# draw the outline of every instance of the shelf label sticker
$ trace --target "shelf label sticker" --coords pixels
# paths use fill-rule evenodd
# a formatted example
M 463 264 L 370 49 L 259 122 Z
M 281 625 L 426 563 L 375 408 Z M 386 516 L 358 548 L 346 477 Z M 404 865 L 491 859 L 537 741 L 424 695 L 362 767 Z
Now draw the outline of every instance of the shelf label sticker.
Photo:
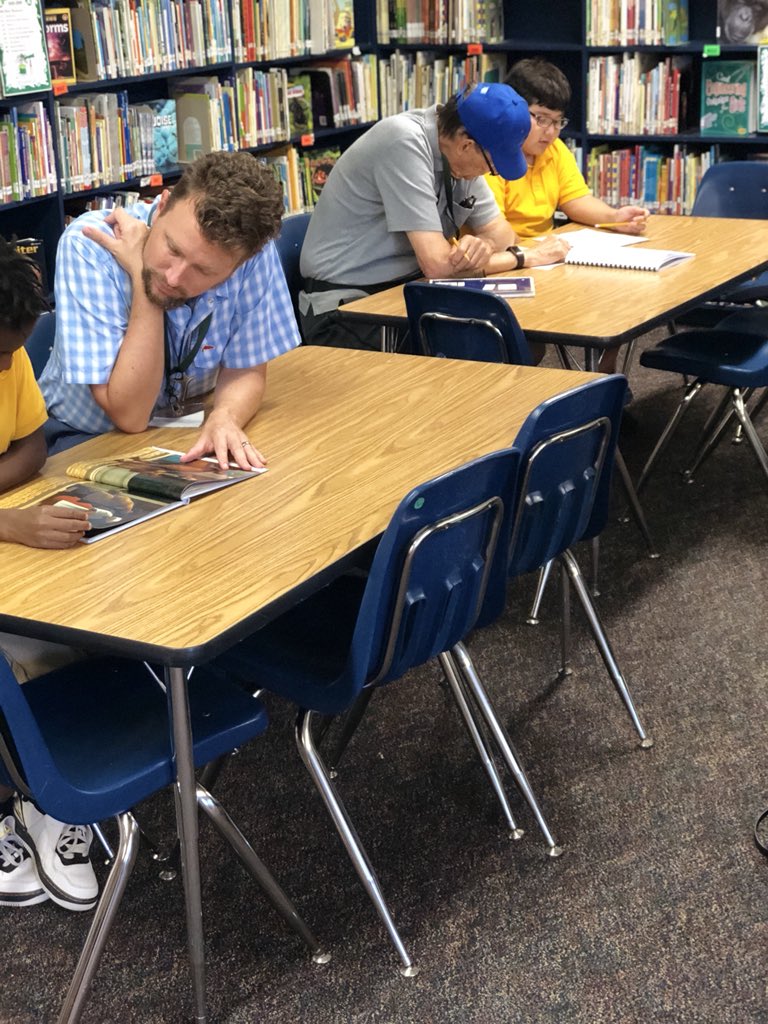
M 53 80 L 52 85 L 52 89 L 54 96 L 64 95 L 64 94 L 68 93 L 68 83 L 61 80 Z
M 719 57 L 721 54 L 721 49 L 720 44 L 705 44 L 703 47 L 703 57 Z
M 478 55 L 482 54 L 483 50 L 483 43 L 471 43 L 467 45 L 467 55 Z
M 155 186 L 163 186 L 163 177 L 161 173 L 153 173 L 149 178 L 149 185 L 154 187 Z
M 313 133 L 308 133 L 300 136 L 300 144 L 302 147 L 313 146 L 315 143 L 315 137 Z

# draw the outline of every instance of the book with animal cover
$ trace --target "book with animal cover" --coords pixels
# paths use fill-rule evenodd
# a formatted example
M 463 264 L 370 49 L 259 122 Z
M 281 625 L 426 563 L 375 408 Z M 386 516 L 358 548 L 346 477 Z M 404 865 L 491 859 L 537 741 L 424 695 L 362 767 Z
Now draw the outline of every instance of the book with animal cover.
M 429 279 L 429 283 L 464 288 L 472 291 L 487 292 L 508 298 L 517 297 L 531 297 L 535 295 L 535 287 L 533 278 L 529 276 L 521 276 L 517 277 L 492 277 Z
M 756 65 L 754 60 L 738 60 L 716 61 L 704 60 L 702 66 L 700 121 L 700 131 L 702 135 L 723 135 L 740 136 L 756 131 Z
M 75 61 L 70 10 L 64 6 L 54 8 L 46 8 L 44 13 L 47 50 L 51 75 L 54 81 L 73 85 L 76 81 Z
M 565 255 L 564 264 L 648 271 L 659 271 L 666 267 L 673 266 L 692 258 L 694 253 L 660 249 L 610 246 L 601 252 L 597 247 L 583 246 L 575 246 Z
M 182 453 L 157 447 L 148 447 L 124 458 L 71 463 L 66 470 L 66 478 L 56 483 L 46 478 L 27 489 L 26 506 L 53 505 L 86 509 L 90 527 L 83 538 L 83 543 L 91 543 L 171 510 L 188 504 L 191 499 L 251 478 L 265 471 L 261 468 L 246 472 L 237 468 L 220 469 L 215 459 L 200 459 L 185 463 L 180 462 Z
M 335 37 L 331 45 L 336 48 L 351 48 L 355 46 L 354 0 L 333 0 Z
M 311 150 L 305 153 L 304 157 L 308 171 L 311 205 L 315 204 L 329 176 L 341 154 L 339 147 L 320 150 Z
M 13 96 L 51 89 L 51 77 L 47 52 L 44 20 L 40 0 L 0 0 L 0 96 Z
M 310 76 L 306 74 L 298 74 L 291 77 L 287 90 L 287 96 L 290 136 L 295 137 L 311 134 L 313 130 L 312 95 Z
M 717 22 L 716 37 L 720 42 L 741 45 L 752 45 L 768 39 L 768 8 L 762 0 L 717 0 Z

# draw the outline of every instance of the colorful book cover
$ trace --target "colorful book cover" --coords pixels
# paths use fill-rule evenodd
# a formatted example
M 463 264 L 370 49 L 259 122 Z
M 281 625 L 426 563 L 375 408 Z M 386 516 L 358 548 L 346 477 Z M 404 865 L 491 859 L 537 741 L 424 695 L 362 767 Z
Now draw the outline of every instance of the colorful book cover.
M 312 96 L 310 75 L 306 74 L 299 74 L 291 78 L 287 90 L 290 137 L 299 137 L 313 132 Z
M 355 33 L 353 0 L 334 0 L 334 16 L 335 38 L 334 44 L 336 48 L 351 48 L 355 46 Z
M 178 164 L 178 144 L 176 114 L 176 103 L 174 99 L 161 98 L 154 100 L 148 100 L 142 105 L 152 110 L 153 120 L 153 153 L 154 167 L 156 171 L 162 172 Z
M 0 95 L 15 96 L 51 88 L 51 78 L 47 52 L 44 22 L 40 0 L 0 0 Z
M 340 156 L 340 148 L 310 151 L 304 156 L 309 166 L 309 174 L 311 193 L 310 200 L 312 205 L 316 204 L 329 175 Z
M 76 75 L 72 28 L 69 8 L 48 8 L 44 12 L 47 50 L 52 80 L 72 85 L 76 82 Z
M 700 130 L 702 135 L 746 135 L 756 130 L 756 95 L 755 62 L 750 60 L 716 61 L 704 60 L 702 67 Z

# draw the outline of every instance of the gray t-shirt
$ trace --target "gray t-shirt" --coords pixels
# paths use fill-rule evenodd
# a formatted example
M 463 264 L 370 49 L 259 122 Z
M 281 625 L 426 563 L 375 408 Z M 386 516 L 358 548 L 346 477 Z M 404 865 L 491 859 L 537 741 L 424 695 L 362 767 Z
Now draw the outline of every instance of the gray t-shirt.
M 436 106 L 425 110 L 415 110 L 385 118 L 372 127 L 344 153 L 333 168 L 310 221 L 301 255 L 301 276 L 346 285 L 372 285 L 399 279 L 420 270 L 406 231 L 435 231 L 449 237 L 455 234 L 455 226 L 448 215 L 442 161 L 438 143 Z M 498 207 L 486 181 L 481 177 L 469 180 L 452 180 L 454 222 L 458 226 L 481 227 L 500 215 Z M 310 303 L 317 314 L 335 308 L 341 299 L 353 297 L 351 291 L 313 292 Z M 309 303 L 307 293 L 301 293 L 300 307 L 304 313 Z

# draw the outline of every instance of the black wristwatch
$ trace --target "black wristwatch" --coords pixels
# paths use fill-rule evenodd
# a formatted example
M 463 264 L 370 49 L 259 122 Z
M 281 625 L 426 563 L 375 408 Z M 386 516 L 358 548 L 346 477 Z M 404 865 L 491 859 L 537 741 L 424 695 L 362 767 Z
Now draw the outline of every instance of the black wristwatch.
M 514 269 L 518 270 L 523 268 L 525 263 L 525 250 L 519 246 L 514 245 L 507 247 L 506 251 L 507 251 L 514 255 L 517 261 Z

